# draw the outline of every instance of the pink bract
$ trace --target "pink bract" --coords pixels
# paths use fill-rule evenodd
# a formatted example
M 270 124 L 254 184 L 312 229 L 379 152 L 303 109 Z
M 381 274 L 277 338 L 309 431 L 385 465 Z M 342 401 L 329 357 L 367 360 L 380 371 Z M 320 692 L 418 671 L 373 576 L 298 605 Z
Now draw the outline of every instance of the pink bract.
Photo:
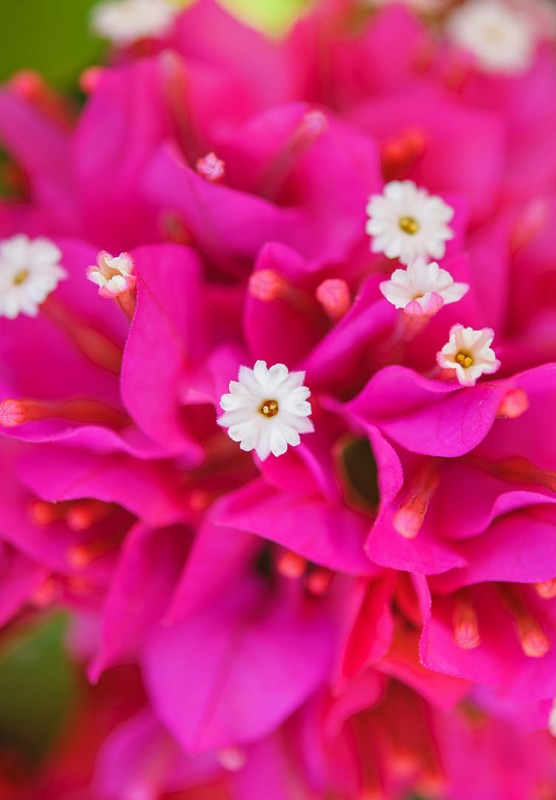
M 419 16 L 409 2 L 363 6 L 351 0 L 318 1 L 282 40 L 272 40 L 233 19 L 214 0 L 200 0 L 180 13 L 166 34 L 111 53 L 107 64 L 86 81 L 90 97 L 71 123 L 16 80 L 0 91 L 0 140 L 13 164 L 15 198 L 0 204 L 0 246 L 20 234 L 54 242 L 68 277 L 40 304 L 38 316 L 0 317 L 0 448 L 5 473 L 0 489 L 0 623 L 11 627 L 62 607 L 71 621 L 67 649 L 92 683 L 71 731 L 17 798 L 74 800 L 76 786 L 88 800 L 223 800 L 285 800 L 403 800 L 415 793 L 430 799 L 551 798 L 554 790 L 554 743 L 546 729 L 556 690 L 556 441 L 553 434 L 556 391 L 556 248 L 552 222 L 556 206 L 555 40 L 536 32 L 528 68 L 518 75 L 494 74 L 450 41 L 443 14 Z M 385 236 L 417 236 L 446 204 L 451 211 L 442 268 L 471 288 L 459 302 L 433 302 L 425 315 L 396 310 L 379 291 L 400 262 L 370 248 L 368 198 L 389 199 L 422 188 L 423 206 L 398 210 L 385 221 Z M 314 431 L 280 456 L 259 460 L 217 424 L 222 400 L 260 362 L 303 373 Z M 455 326 L 477 335 L 491 329 L 500 370 L 466 383 L 436 361 Z M 135 276 L 114 299 L 100 296 L 85 272 L 102 255 L 130 253 Z M 32 279 L 26 266 L 7 283 L 8 258 L 0 247 L 0 294 Z M 256 421 L 281 413 L 276 399 L 264 397 L 261 407 L 239 407 Z M 454 361 L 469 370 L 478 355 L 460 344 Z

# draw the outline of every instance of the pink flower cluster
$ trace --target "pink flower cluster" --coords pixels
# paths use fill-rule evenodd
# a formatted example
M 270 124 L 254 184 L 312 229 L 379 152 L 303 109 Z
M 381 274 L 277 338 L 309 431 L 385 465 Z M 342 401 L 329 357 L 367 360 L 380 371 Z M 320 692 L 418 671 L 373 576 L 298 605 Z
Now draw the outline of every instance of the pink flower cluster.
M 0 450 L 1 624 L 63 606 L 72 618 L 69 650 L 87 665 L 96 717 L 85 711 L 30 796 L 44 800 L 156 800 L 174 791 L 191 800 L 400 800 L 412 794 L 446 800 L 549 800 L 556 796 L 553 699 L 556 695 L 556 56 L 549 6 L 527 0 L 495 0 L 413 4 L 322 0 L 280 41 L 271 41 L 230 17 L 212 0 L 198 0 L 151 37 L 119 46 L 111 64 L 83 75 L 88 101 L 79 116 L 33 75 L 19 75 L 0 94 L 0 139 L 11 160 L 4 170 L 14 196 L 0 205 Z

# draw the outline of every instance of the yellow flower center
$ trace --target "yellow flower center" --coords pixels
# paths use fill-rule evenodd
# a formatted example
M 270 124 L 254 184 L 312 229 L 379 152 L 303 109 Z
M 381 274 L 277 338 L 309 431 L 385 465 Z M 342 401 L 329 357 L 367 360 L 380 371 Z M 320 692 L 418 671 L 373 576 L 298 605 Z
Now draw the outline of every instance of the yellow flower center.
M 473 363 L 473 359 L 472 356 L 465 352 L 459 351 L 455 357 L 455 362 L 461 365 L 462 367 L 467 368 L 471 367 Z
M 402 231 L 407 234 L 411 235 L 415 235 L 419 231 L 420 227 L 419 223 L 414 217 L 408 216 L 404 216 L 399 219 L 399 226 Z
M 14 275 L 13 280 L 13 284 L 17 286 L 23 284 L 29 276 L 29 269 L 22 269 Z
M 274 417 L 278 414 L 279 408 L 278 402 L 273 399 L 264 401 L 259 408 L 259 413 L 268 418 Z

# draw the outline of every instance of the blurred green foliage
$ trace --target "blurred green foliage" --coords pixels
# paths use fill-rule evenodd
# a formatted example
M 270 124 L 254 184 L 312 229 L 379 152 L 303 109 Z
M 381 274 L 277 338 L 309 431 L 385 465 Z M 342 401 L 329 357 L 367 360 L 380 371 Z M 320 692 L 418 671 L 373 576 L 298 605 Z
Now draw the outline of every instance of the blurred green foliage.
M 309 0 L 219 0 L 222 4 L 239 17 L 253 25 L 271 33 L 281 33 L 289 27 L 300 13 L 309 5 Z
M 88 66 L 101 60 L 107 46 L 89 30 L 90 9 L 99 0 L 0 0 L 0 29 L 2 33 L 2 45 L 0 49 L 0 81 L 5 81 L 20 69 L 32 69 L 38 71 L 54 86 L 66 90 L 75 86 L 79 73 Z M 307 6 L 308 0 L 220 0 L 221 4 L 249 23 L 272 33 L 280 33 L 290 25 L 302 8 Z M 185 4 L 190 0 L 179 0 Z
M 75 703 L 78 684 L 77 674 L 64 652 L 65 619 L 62 615 L 57 616 L 25 628 L 4 639 L 0 646 L 0 745 L 19 751 L 26 762 L 31 763 L 39 759 L 54 742 Z
M 0 29 L 2 33 L 2 45 L 0 49 L 0 80 L 4 81 L 20 69 L 33 69 L 39 72 L 53 85 L 66 89 L 74 86 L 78 75 L 82 69 L 99 60 L 104 49 L 104 44 L 89 32 L 89 11 L 95 0 L 0 0 Z

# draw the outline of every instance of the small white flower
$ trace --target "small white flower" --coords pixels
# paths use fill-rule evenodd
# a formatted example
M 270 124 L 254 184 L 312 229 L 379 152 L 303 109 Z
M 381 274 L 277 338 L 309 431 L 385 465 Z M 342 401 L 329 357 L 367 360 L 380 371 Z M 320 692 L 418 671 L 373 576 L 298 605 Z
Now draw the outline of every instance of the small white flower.
M 510 5 L 499 0 L 473 0 L 455 9 L 450 15 L 446 23 L 448 35 L 456 44 L 470 52 L 476 59 L 480 67 L 487 72 L 512 74 L 523 72 L 530 66 L 533 57 L 535 45 L 535 33 L 532 21 L 528 16 Z
M 105 251 L 101 251 L 97 257 L 97 265 L 87 267 L 86 275 L 88 279 L 99 286 L 99 294 L 104 297 L 110 299 L 116 298 L 124 292 L 133 289 L 136 283 L 134 272 L 134 263 L 130 254 L 122 253 L 115 258 Z
M 490 347 L 494 337 L 494 331 L 489 328 L 478 330 L 457 324 L 451 328 L 449 341 L 437 355 L 437 362 L 440 367 L 448 369 L 455 369 L 458 381 L 464 386 L 473 386 L 482 374 L 492 374 L 500 368 L 500 361 L 496 359 L 495 353 Z
M 284 364 L 276 364 L 267 369 L 266 361 L 258 360 L 252 369 L 244 366 L 240 367 L 238 381 L 230 381 L 230 393 L 222 395 L 220 405 L 225 412 L 218 420 L 218 424 L 228 429 L 228 434 L 232 440 L 240 443 L 240 448 L 245 451 L 255 450 L 261 461 L 270 455 L 279 456 L 286 452 L 288 445 L 295 446 L 300 443 L 300 434 L 312 432 L 314 428 L 308 417 L 311 413 L 311 405 L 307 401 L 311 392 L 303 384 L 305 372 L 289 372 Z
M 397 258 L 406 265 L 418 257 L 442 258 L 445 253 L 445 242 L 453 238 L 453 231 L 447 224 L 453 217 L 455 211 L 439 197 L 428 193 L 425 189 L 417 187 L 413 181 L 391 181 L 384 188 L 383 195 L 371 195 L 367 207 L 368 221 L 366 227 L 367 233 L 372 237 L 371 248 L 372 252 L 383 252 L 387 258 Z
M 439 311 L 443 305 L 457 302 L 465 295 L 470 288 L 468 284 L 454 282 L 450 274 L 447 270 L 440 268 L 436 262 L 427 263 L 424 259 L 418 258 L 411 262 L 406 269 L 395 269 L 389 281 L 385 281 L 380 284 L 380 289 L 385 298 L 398 309 L 404 309 L 406 313 L 415 316 L 432 316 Z
M 24 234 L 19 234 L 0 242 L 0 315 L 14 320 L 20 313 L 30 316 L 37 316 L 39 306 L 57 286 L 59 281 L 67 277 L 67 273 L 60 263 L 62 253 L 54 243 L 43 237 L 31 239 Z
M 116 0 L 112 2 L 103 2 L 93 8 L 91 18 L 91 24 L 94 31 L 99 35 L 109 40 L 118 46 L 126 46 L 145 38 L 162 36 L 172 24 L 179 10 L 176 5 L 168 0 Z

